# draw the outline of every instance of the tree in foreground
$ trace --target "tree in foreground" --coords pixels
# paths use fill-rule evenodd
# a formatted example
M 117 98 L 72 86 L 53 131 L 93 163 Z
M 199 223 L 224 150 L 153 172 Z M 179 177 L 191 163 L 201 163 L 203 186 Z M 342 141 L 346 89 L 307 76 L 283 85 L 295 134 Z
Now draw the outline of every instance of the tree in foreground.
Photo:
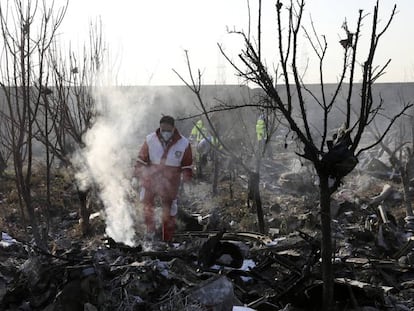
M 384 66 L 376 66 L 374 61 L 380 40 L 390 25 L 396 10 L 395 5 L 384 26 L 379 30 L 378 0 L 371 15 L 364 15 L 360 9 L 355 29 L 351 29 L 346 22 L 342 26 L 346 36 L 339 43 L 343 48 L 342 65 L 338 70 L 338 82 L 329 88 L 325 82 L 326 69 L 324 65 L 328 46 L 325 36 L 318 36 L 314 24 L 309 28 L 304 28 L 303 19 L 305 0 L 282 2 L 278 0 L 275 6 L 276 13 L 278 57 L 277 65 L 268 66 L 268 60 L 262 59 L 261 0 L 258 0 L 258 20 L 256 37 L 251 36 L 250 32 L 232 31 L 243 38 L 244 47 L 239 55 L 239 61 L 233 61 L 226 53 L 223 47 L 219 45 L 221 51 L 240 77 L 250 84 L 259 85 L 268 100 L 262 101 L 262 108 L 281 116 L 281 120 L 295 136 L 298 143 L 297 155 L 312 164 L 318 177 L 319 195 L 322 234 L 321 247 L 323 290 L 323 310 L 333 310 L 333 280 L 331 218 L 330 204 L 332 195 L 341 185 L 345 176 L 349 174 L 358 163 L 358 156 L 363 152 L 379 144 L 395 122 L 412 104 L 406 104 L 399 110 L 395 112 L 388 111 L 380 97 L 376 98 L 373 91 L 375 81 L 384 74 L 390 60 Z M 298 66 L 299 40 L 302 35 L 308 40 L 316 56 L 319 70 L 319 82 L 316 88 L 305 84 L 303 78 L 305 73 L 300 71 Z M 368 47 L 365 52 L 360 44 L 362 34 L 362 21 L 370 17 L 371 21 Z M 367 129 L 374 120 L 384 125 L 380 135 L 374 140 L 368 138 Z M 358 84 L 355 71 L 360 68 L 363 76 L 358 78 Z M 196 95 L 200 93 L 193 80 L 192 88 Z M 311 112 L 313 116 L 318 116 L 317 121 L 312 121 Z M 365 59 L 360 60 L 363 51 Z M 210 112 L 203 110 L 206 115 Z M 234 108 L 246 107 L 242 105 Z
M 378 144 L 388 132 L 393 124 L 412 104 L 406 104 L 397 113 L 384 113 L 385 106 L 382 100 L 374 98 L 373 87 L 376 80 L 384 74 L 389 61 L 382 68 L 375 65 L 374 58 L 381 38 L 389 26 L 395 14 L 395 6 L 383 28 L 379 30 L 378 0 L 373 10 L 369 44 L 363 61 L 359 61 L 359 54 L 363 52 L 358 42 L 362 35 L 361 31 L 362 21 L 369 17 L 360 10 L 355 29 L 351 30 L 345 21 L 343 28 L 346 37 L 338 43 L 343 47 L 343 61 L 339 73 L 338 81 L 332 94 L 328 94 L 324 76 L 325 72 L 324 63 L 328 45 L 325 36 L 319 37 L 312 23 L 311 32 L 303 26 L 303 15 L 306 1 L 290 1 L 287 6 L 276 0 L 276 8 L 279 58 L 277 67 L 282 72 L 273 71 L 261 57 L 261 1 L 259 0 L 258 34 L 255 41 L 245 32 L 235 32 L 243 37 L 245 46 L 239 57 L 241 61 L 240 65 L 227 57 L 239 75 L 247 81 L 258 85 L 270 99 L 269 104 L 273 110 L 278 111 L 298 140 L 301 150 L 296 154 L 312 163 L 319 180 L 319 192 L 322 238 L 321 245 L 323 292 L 323 310 L 333 310 L 333 280 L 331 218 L 330 204 L 332 195 L 340 186 L 344 177 L 350 173 L 356 165 L 358 155 Z M 297 63 L 299 53 L 298 42 L 302 34 L 308 39 L 318 60 L 319 68 L 319 89 L 317 93 L 305 84 Z M 366 141 L 364 135 L 368 126 L 376 119 L 380 119 L 384 125 L 381 134 L 376 141 Z M 316 115 L 320 116 L 318 124 L 311 123 L 310 109 L 318 109 Z M 356 83 L 355 71 L 361 63 L 362 75 L 360 82 Z M 338 111 L 342 112 L 341 125 L 336 122 Z M 345 100 L 341 101 L 340 94 L 345 94 Z M 338 128 L 335 134 L 331 134 L 334 128 Z M 358 88 L 358 96 L 354 90 Z M 287 21 L 283 20 L 287 15 Z

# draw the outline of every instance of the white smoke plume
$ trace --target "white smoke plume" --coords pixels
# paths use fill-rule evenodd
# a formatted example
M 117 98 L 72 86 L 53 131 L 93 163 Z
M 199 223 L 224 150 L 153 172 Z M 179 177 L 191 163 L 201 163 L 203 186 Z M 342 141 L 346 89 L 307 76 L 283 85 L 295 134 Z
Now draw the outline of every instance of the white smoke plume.
M 76 176 L 80 186 L 86 188 L 92 185 L 96 186 L 105 209 L 106 227 L 106 233 L 117 242 L 122 242 L 131 246 L 135 244 L 135 220 L 138 209 L 137 200 L 133 199 L 136 194 L 136 190 L 132 188 L 130 181 L 132 177 L 134 160 L 144 136 L 137 139 L 137 129 L 140 125 L 141 118 L 145 118 L 144 108 L 148 105 L 142 99 L 130 98 L 118 88 L 107 87 L 96 95 L 97 115 L 92 128 L 84 136 L 85 148 L 79 150 L 74 160 L 80 169 Z

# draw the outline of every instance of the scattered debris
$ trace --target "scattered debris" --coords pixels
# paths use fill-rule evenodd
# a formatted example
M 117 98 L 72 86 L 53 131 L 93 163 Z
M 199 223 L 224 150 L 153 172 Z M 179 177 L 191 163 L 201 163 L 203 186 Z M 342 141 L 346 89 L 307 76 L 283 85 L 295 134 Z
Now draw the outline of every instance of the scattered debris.
M 318 202 L 311 185 L 300 189 L 284 180 L 295 180 L 304 176 L 284 174 L 288 164 L 279 166 L 283 171 L 267 170 L 262 177 L 264 208 L 268 235 L 254 232 L 256 215 L 245 206 L 245 188 L 232 183 L 233 194 L 240 193 L 240 197 L 212 199 L 206 190 L 199 196 L 196 183 L 187 192 L 178 215 L 179 230 L 171 243 L 138 240 L 134 248 L 104 236 L 104 214 L 92 210 L 91 217 L 96 232 L 90 236 L 81 238 L 70 231 L 79 226 L 77 209 L 60 207 L 61 218 L 56 217 L 57 233 L 50 233 L 51 248 L 49 252 L 42 251 L 15 234 L 12 226 L 18 216 L 18 209 L 11 209 L 6 218 L 10 224 L 3 227 L 0 244 L 0 310 L 101 310 L 264 310 L 320 310 L 322 293 L 319 218 Z M 369 181 L 358 175 L 350 176 L 332 199 L 332 230 L 334 242 L 335 306 L 338 310 L 414 310 L 414 238 L 405 226 L 405 210 L 398 194 L 399 185 L 389 180 L 380 182 L 371 176 Z M 207 183 L 199 183 L 204 190 L 208 187 Z M 230 189 L 229 184 L 222 184 L 223 189 Z M 2 204 L 11 204 L 5 198 Z

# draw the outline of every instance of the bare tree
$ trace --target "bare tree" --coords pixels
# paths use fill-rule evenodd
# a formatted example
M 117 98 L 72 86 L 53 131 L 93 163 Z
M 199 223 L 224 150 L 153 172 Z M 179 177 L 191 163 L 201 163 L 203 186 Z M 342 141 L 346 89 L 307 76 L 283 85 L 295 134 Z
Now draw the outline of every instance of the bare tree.
M 17 187 L 22 211 L 24 206 L 28 214 L 36 244 L 40 247 L 45 248 L 46 244 L 41 235 L 31 196 L 31 184 L 33 157 L 33 141 L 36 128 L 35 121 L 38 115 L 39 104 L 41 100 L 41 91 L 45 82 L 45 65 L 47 52 L 66 11 L 66 6 L 56 9 L 52 6 L 48 7 L 45 2 L 20 1 L 16 0 L 0 6 L 0 22 L 3 41 L 2 52 L 1 80 L 0 84 L 4 93 L 7 107 L 8 141 L 12 155 Z
M 38 138 L 55 157 L 60 160 L 63 166 L 68 168 L 71 172 L 75 170 L 72 158 L 74 151 L 84 147 L 84 134 L 91 127 L 96 115 L 96 102 L 93 94 L 100 68 L 104 59 L 105 45 L 102 34 L 102 25 L 100 20 L 99 22 L 90 24 L 89 42 L 85 44 L 82 52 L 79 56 L 70 48 L 68 53 L 64 53 L 56 44 L 49 54 L 50 66 L 50 75 L 54 89 L 53 93 L 43 99 L 44 111 L 47 112 L 51 121 L 49 125 L 45 124 L 39 132 Z M 89 204 L 89 189 L 81 188 L 72 176 L 77 189 L 80 205 L 79 211 L 81 222 L 81 229 L 84 235 L 90 232 L 89 222 L 90 211 Z
M 323 302 L 324 310 L 332 310 L 333 302 L 333 280 L 330 201 L 332 195 L 341 184 L 344 177 L 351 172 L 357 163 L 357 156 L 362 152 L 378 144 L 383 138 L 398 117 L 402 115 L 411 105 L 406 105 L 398 112 L 387 119 L 387 124 L 381 136 L 375 141 L 363 147 L 359 147 L 366 129 L 374 119 L 381 117 L 380 113 L 384 108 L 382 101 L 376 101 L 373 95 L 373 83 L 382 75 L 389 61 L 382 67 L 374 66 L 374 58 L 380 39 L 388 28 L 395 14 L 395 6 L 383 29 L 378 30 L 378 1 L 374 8 L 369 45 L 366 58 L 362 63 L 362 80 L 360 84 L 355 83 L 354 71 L 358 64 L 357 57 L 360 48 L 358 44 L 361 36 L 361 24 L 365 17 L 361 9 L 354 32 L 350 31 L 346 22 L 343 28 L 347 37 L 339 42 L 343 48 L 343 64 L 339 71 L 339 79 L 334 93 L 328 97 L 324 81 L 324 62 L 327 49 L 326 38 L 317 36 L 313 24 L 310 33 L 303 25 L 304 0 L 288 2 L 287 7 L 278 0 L 276 3 L 279 55 L 280 74 L 271 71 L 261 57 L 260 45 L 261 35 L 259 31 L 256 45 L 249 35 L 243 32 L 235 32 L 244 38 L 245 47 L 239 57 L 243 64 L 239 65 L 227 58 L 241 77 L 248 81 L 259 85 L 271 100 L 270 104 L 274 110 L 279 111 L 290 128 L 295 134 L 302 147 L 297 153 L 302 158 L 311 161 L 319 178 L 319 194 L 322 231 L 321 254 L 323 266 L 323 285 L 324 297 Z M 304 84 L 297 65 L 298 41 L 302 32 L 307 37 L 318 59 L 319 67 L 320 90 L 319 95 L 313 92 Z M 348 90 L 343 124 L 330 140 L 329 135 L 332 130 L 333 111 L 338 104 L 338 94 L 346 88 Z M 320 126 L 311 123 L 309 112 L 312 101 L 304 95 L 309 95 L 319 110 Z M 356 101 L 353 89 L 359 86 L 360 98 Z M 284 87 L 283 97 L 278 87 L 278 78 Z M 352 118 L 352 109 L 358 110 L 357 118 Z M 288 21 L 284 23 L 285 11 Z
M 341 185 L 344 177 L 352 171 L 358 162 L 357 158 L 359 154 L 379 144 L 395 122 L 412 104 L 406 104 L 397 112 L 382 113 L 385 109 L 383 101 L 374 98 L 373 91 L 374 82 L 383 75 L 390 60 L 381 67 L 374 65 L 374 57 L 380 40 L 390 25 L 396 10 L 395 5 L 384 27 L 379 31 L 378 1 L 374 7 L 369 44 L 365 60 L 361 62 L 357 59 L 361 50 L 359 43 L 362 22 L 367 16 L 360 10 L 355 30 L 351 31 L 346 22 L 342 25 L 346 37 L 338 43 L 343 47 L 343 59 L 342 66 L 339 70 L 339 78 L 333 93 L 328 95 L 324 75 L 324 63 L 328 45 L 325 36 L 319 37 L 312 22 L 310 31 L 303 26 L 304 0 L 288 1 L 287 5 L 278 0 L 275 5 L 278 41 L 278 65 L 275 70 L 269 68 L 261 53 L 261 1 L 259 0 L 258 36 L 254 39 L 250 32 L 230 31 L 239 35 L 244 39 L 244 48 L 239 55 L 240 63 L 232 60 L 219 44 L 220 50 L 242 79 L 257 85 L 264 91 L 268 99 L 262 107 L 281 114 L 282 120 L 296 136 L 299 146 L 297 155 L 313 164 L 319 180 L 319 197 L 322 232 L 321 246 L 323 290 L 323 310 L 333 310 L 333 276 L 332 255 L 331 212 L 330 208 L 331 196 Z M 315 53 L 319 66 L 319 93 L 312 89 L 303 82 L 303 73 L 299 72 L 297 63 L 299 51 L 298 43 L 301 33 L 307 38 Z M 367 128 L 374 120 L 380 118 L 386 125 L 380 136 L 374 141 L 366 141 L 365 133 Z M 360 84 L 355 82 L 355 68 L 362 62 L 362 76 Z M 186 83 L 198 97 L 200 87 L 191 76 L 192 83 Z M 309 111 L 317 109 L 318 124 L 312 122 Z M 345 109 L 338 107 L 341 102 L 338 95 L 345 93 Z M 341 125 L 338 129 L 337 111 L 343 111 Z M 355 88 L 359 88 L 359 99 L 356 98 Z M 357 111 L 356 117 L 351 113 Z M 329 138 L 335 128 L 336 132 Z M 206 115 L 210 112 L 204 109 Z
M 2 107 L 2 109 L 0 109 L 0 176 L 4 176 L 3 175 L 8 165 L 9 160 L 11 156 L 10 144 L 7 139 L 11 137 L 10 136 L 8 132 L 9 119 L 7 113 L 3 112 L 6 107 Z M 1 106 L 4 103 L 0 103 Z

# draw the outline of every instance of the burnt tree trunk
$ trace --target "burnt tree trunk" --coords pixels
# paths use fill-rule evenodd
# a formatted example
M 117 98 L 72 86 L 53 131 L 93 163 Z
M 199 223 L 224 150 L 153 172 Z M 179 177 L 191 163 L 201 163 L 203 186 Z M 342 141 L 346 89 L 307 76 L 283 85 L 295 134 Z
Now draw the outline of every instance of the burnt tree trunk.
M 6 161 L 1 153 L 0 154 L 0 176 L 2 176 L 7 167 Z
M 46 227 L 45 234 L 47 235 L 49 231 L 50 221 L 51 199 L 51 166 L 52 166 L 50 146 L 49 143 L 49 127 L 48 123 L 49 119 L 49 105 L 48 100 L 46 95 L 44 93 L 43 97 L 45 106 L 45 114 L 44 119 L 45 125 L 45 132 L 46 164 Z
M 219 167 L 219 158 L 216 150 L 213 149 L 212 151 L 213 163 L 213 171 L 212 186 L 212 190 L 213 196 L 216 196 L 218 192 L 217 188 L 218 186 Z
M 90 222 L 89 224 L 90 211 L 88 207 L 88 195 L 90 191 L 89 189 L 87 190 L 82 190 L 78 188 L 77 187 L 77 191 L 80 204 L 79 211 L 81 230 L 83 235 L 85 235 L 89 234 L 90 230 Z
M 248 202 L 251 200 L 253 203 L 253 208 L 255 208 L 257 213 L 258 221 L 259 232 L 264 234 L 265 230 L 264 221 L 264 216 L 263 212 L 261 199 L 260 192 L 259 188 L 260 174 L 256 172 L 250 172 L 249 174 L 248 187 Z
M 36 215 L 31 196 L 30 189 L 29 187 L 24 186 L 25 189 L 24 189 L 22 194 L 28 215 L 30 224 L 32 228 L 32 233 L 37 246 L 41 249 L 43 250 L 47 250 L 47 242 L 46 237 L 42 234 L 41 233 L 41 229 L 36 218 Z
M 200 179 L 203 177 L 203 162 L 202 164 L 203 159 L 203 155 L 197 152 L 195 159 L 196 159 L 196 176 L 199 180 Z
M 329 185 L 329 178 L 327 174 L 318 172 L 320 183 L 319 187 L 320 201 L 321 225 L 322 229 L 321 230 L 322 234 L 321 247 L 322 271 L 323 289 L 323 310 L 328 311 L 333 310 L 333 297 L 334 293 L 333 288 L 333 277 L 332 254 L 332 244 L 331 221 L 331 212 L 330 208 L 331 196 Z

